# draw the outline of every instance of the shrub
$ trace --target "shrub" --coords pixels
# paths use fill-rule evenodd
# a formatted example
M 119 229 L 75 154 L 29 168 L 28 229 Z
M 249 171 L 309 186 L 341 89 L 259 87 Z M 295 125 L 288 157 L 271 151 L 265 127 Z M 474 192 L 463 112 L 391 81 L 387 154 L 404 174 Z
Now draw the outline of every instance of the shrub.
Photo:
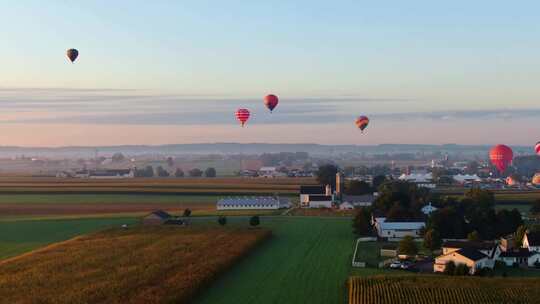
M 456 267 L 455 263 L 453 261 L 449 261 L 446 265 L 445 267 L 444 274 L 449 275 L 454 275 Z
M 252 216 L 250 219 L 249 224 L 254 227 L 258 226 L 260 223 L 260 221 L 259 216 Z
M 218 222 L 221 226 L 225 226 L 227 222 L 227 218 L 224 216 L 219 216 L 218 221 Z
M 192 211 L 188 208 L 189 209 L 185 209 L 183 213 L 184 218 L 185 217 L 189 217 L 191 215 Z

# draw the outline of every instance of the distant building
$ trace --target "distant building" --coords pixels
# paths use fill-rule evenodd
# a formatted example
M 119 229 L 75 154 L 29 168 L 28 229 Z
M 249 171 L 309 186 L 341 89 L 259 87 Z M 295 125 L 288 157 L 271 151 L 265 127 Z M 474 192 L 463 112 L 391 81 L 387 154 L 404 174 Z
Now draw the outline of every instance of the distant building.
M 262 197 L 236 197 L 224 198 L 219 200 L 216 205 L 216 210 L 275 210 L 279 209 L 290 208 L 291 206 L 290 200 L 286 198 L 278 198 L 269 196 L 265 197 L 261 196 Z
M 429 215 L 439 209 L 433 206 L 432 205 L 430 201 L 429 204 L 421 208 L 422 213 L 426 215 Z
M 356 207 L 366 207 L 371 206 L 376 197 L 374 194 L 354 195 L 349 195 L 343 194 L 341 198 L 342 203 L 348 203 Z
M 157 210 L 143 217 L 142 220 L 143 225 L 160 225 L 171 219 L 172 217 L 170 214 L 162 210 Z
M 418 187 L 422 187 L 432 189 L 436 187 L 436 185 L 433 181 L 432 173 L 413 173 L 409 174 L 402 174 L 398 179 L 402 181 L 406 181 L 411 183 L 415 183 Z
M 135 169 L 104 169 L 102 170 L 83 170 L 75 172 L 74 177 L 79 178 L 105 179 L 131 178 L 135 177 Z
M 258 172 L 258 175 L 261 177 L 268 178 L 283 177 L 287 175 L 283 173 L 278 171 L 277 170 L 275 167 L 261 167 Z
M 457 183 L 462 184 L 476 182 L 481 182 L 482 180 L 479 176 L 475 174 L 473 175 L 467 175 L 457 174 L 459 175 L 455 175 L 452 177 Z
M 353 210 L 354 208 L 355 207 L 351 204 L 352 203 L 344 202 L 340 204 L 339 207 L 340 210 Z
M 531 251 L 526 248 L 519 248 L 517 249 L 503 252 L 502 251 L 498 259 L 502 261 L 508 266 L 522 266 L 535 267 L 540 261 L 540 252 L 535 251 Z
M 540 252 L 540 233 L 538 232 L 527 232 L 523 238 L 522 247 L 525 248 L 529 249 L 531 251 L 535 251 Z
M 425 222 L 419 221 L 387 221 L 387 219 L 384 215 L 374 212 L 372 216 L 371 222 L 380 238 L 396 238 L 400 239 L 406 236 L 411 236 L 415 238 L 420 237 L 420 232 L 425 226 Z
M 332 208 L 333 198 L 330 186 L 328 185 L 326 186 L 300 186 L 300 206 L 306 208 Z

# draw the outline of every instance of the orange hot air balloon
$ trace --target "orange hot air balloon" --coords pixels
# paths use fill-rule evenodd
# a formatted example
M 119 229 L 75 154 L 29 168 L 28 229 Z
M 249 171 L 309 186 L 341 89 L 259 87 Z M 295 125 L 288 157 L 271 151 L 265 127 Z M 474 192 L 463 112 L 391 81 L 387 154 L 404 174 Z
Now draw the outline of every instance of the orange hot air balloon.
M 540 186 L 540 173 L 536 173 L 533 177 L 531 183 L 536 186 Z
M 271 94 L 264 96 L 264 102 L 265 106 L 269 109 L 271 113 L 278 104 L 279 102 L 278 96 Z
M 366 129 L 369 123 L 369 118 L 366 116 L 359 116 L 355 121 L 356 126 L 360 129 L 363 134 L 364 129 Z
M 513 158 L 513 152 L 511 148 L 505 145 L 497 145 L 491 149 L 489 153 L 489 157 L 492 163 L 497 169 L 502 174 L 511 163 Z
M 249 118 L 250 117 L 250 113 L 248 109 L 242 108 L 241 108 L 237 110 L 235 114 L 237 120 L 241 123 L 242 127 L 243 127 Z
M 73 64 L 77 58 L 79 54 L 78 50 L 73 48 L 68 50 L 67 49 L 66 55 L 67 53 L 67 56 Z

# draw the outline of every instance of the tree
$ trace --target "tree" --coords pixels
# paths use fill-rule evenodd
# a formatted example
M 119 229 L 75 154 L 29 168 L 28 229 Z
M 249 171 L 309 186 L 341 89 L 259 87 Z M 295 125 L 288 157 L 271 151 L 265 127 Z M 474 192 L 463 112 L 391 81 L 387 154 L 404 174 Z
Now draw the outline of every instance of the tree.
M 201 177 L 203 173 L 200 169 L 196 168 L 189 170 L 189 176 L 194 177 Z
M 467 236 L 467 239 L 470 241 L 480 241 L 481 239 L 479 232 L 475 230 L 475 231 L 470 232 Z
M 227 218 L 224 216 L 219 216 L 218 218 L 218 222 L 221 226 L 225 226 L 227 222 Z
M 124 161 L 125 160 L 125 156 L 121 153 L 114 153 L 111 159 L 112 159 L 112 162 L 116 162 L 115 163 Z
M 316 173 L 317 180 L 320 184 L 325 185 L 330 185 L 334 188 L 335 188 L 336 182 L 336 175 L 338 171 L 338 170 L 337 166 L 330 164 L 326 164 L 328 165 L 323 165 L 319 167 L 318 171 Z
M 536 214 L 540 213 L 540 199 L 539 199 L 535 201 L 534 201 L 530 209 L 530 212 L 534 214 Z
M 410 212 L 398 203 L 400 202 L 395 202 L 391 209 L 388 211 L 387 215 L 387 219 L 390 220 L 404 220 L 409 219 L 414 216 L 411 212 Z
M 449 275 L 454 275 L 455 273 L 456 266 L 454 262 L 452 261 L 448 261 L 445 266 L 444 273 L 444 274 Z
M 260 222 L 259 216 L 252 216 L 250 219 L 249 224 L 253 227 L 259 226 Z
M 515 233 L 515 237 L 516 247 L 521 247 L 522 245 L 523 239 L 527 231 L 527 227 L 523 225 L 522 225 L 518 227 Z
M 370 185 L 367 183 L 363 181 L 357 181 L 353 180 L 346 183 L 345 186 L 344 192 L 349 195 L 361 195 L 366 194 L 374 192 L 373 191 Z
M 437 230 L 431 229 L 429 229 L 424 235 L 424 247 L 429 249 L 433 251 L 441 247 L 442 243 L 442 240 Z
M 173 167 L 174 163 L 174 159 L 172 157 L 168 157 L 167 160 L 167 164 L 169 167 Z
M 378 175 L 374 177 L 372 181 L 372 188 L 375 190 L 377 190 L 379 187 L 380 186 L 387 181 L 386 176 L 384 175 Z
M 454 274 L 457 275 L 461 276 L 468 275 L 470 272 L 470 268 L 466 264 L 460 263 L 456 266 Z
M 366 236 L 371 235 L 372 231 L 372 227 L 370 221 L 370 212 L 365 208 L 359 208 L 361 209 L 357 209 L 355 216 L 353 220 L 353 230 L 356 235 L 361 236 Z
M 204 175 L 208 178 L 212 178 L 217 176 L 215 168 L 210 167 L 205 170 Z
M 153 177 L 154 175 L 154 170 L 152 166 L 147 166 L 143 169 L 137 169 L 135 172 L 135 176 L 138 177 Z
M 416 255 L 418 253 L 418 249 L 416 244 L 412 236 L 406 236 L 399 242 L 398 249 L 398 253 L 401 254 L 412 256 Z
M 170 176 L 169 172 L 162 167 L 163 166 L 159 166 L 156 168 L 156 172 L 159 178 L 160 177 L 168 177 Z
M 183 216 L 186 217 L 190 217 L 192 212 L 189 208 L 187 209 L 185 209 L 183 213 Z
M 175 177 L 184 177 L 184 172 L 181 168 L 177 168 L 175 172 Z

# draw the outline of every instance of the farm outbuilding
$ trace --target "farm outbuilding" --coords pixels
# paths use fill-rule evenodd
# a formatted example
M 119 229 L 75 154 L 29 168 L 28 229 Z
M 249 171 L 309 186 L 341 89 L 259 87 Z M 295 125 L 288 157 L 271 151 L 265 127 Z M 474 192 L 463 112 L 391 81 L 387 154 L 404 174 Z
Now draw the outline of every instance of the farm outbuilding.
M 217 210 L 275 210 L 279 209 L 290 208 L 291 206 L 290 200 L 286 198 L 267 196 L 262 196 L 260 197 L 236 197 L 224 198 L 218 201 L 216 206 Z
M 162 210 L 157 210 L 143 217 L 142 220 L 143 225 L 159 225 L 163 224 L 172 218 L 172 215 Z

